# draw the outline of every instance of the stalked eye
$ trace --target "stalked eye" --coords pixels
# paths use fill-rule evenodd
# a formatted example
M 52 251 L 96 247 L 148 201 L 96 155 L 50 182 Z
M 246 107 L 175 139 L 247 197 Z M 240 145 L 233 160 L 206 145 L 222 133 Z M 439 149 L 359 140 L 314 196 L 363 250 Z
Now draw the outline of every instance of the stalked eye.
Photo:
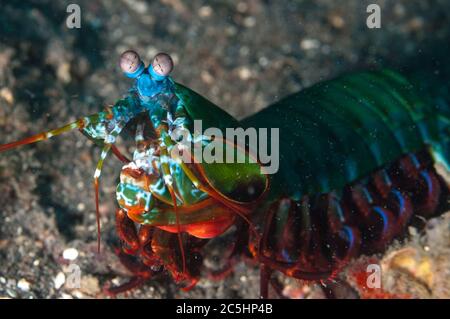
M 139 56 L 135 51 L 131 50 L 126 50 L 128 51 L 123 52 L 120 57 L 120 62 L 119 62 L 121 70 L 126 73 L 133 73 L 137 70 L 141 63 L 141 60 Z
M 152 63 L 153 69 L 158 75 L 163 76 L 168 76 L 171 72 L 173 70 L 174 64 L 172 59 L 171 56 L 166 53 L 158 53 L 153 59 Z

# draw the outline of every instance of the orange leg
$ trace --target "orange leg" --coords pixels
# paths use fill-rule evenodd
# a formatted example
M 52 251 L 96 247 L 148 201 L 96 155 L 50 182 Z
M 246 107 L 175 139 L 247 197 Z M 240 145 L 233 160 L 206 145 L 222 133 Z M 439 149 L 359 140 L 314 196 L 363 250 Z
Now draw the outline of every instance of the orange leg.
M 137 287 L 144 283 L 162 271 L 162 267 L 155 267 L 160 265 L 158 258 L 153 253 L 150 246 L 152 231 L 149 227 L 143 226 L 137 231 L 134 222 L 128 217 L 126 212 L 122 209 L 116 210 L 116 227 L 119 238 L 123 243 L 122 247 L 117 249 L 117 254 L 121 262 L 133 275 L 129 281 L 117 287 L 105 287 L 104 292 L 109 295 L 114 296 L 120 293 L 124 293 Z

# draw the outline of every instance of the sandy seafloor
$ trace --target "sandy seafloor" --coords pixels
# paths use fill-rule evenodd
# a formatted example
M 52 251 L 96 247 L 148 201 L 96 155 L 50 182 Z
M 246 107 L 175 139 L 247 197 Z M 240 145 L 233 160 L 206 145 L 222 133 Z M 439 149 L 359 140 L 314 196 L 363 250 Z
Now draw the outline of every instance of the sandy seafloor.
M 424 65 L 428 54 L 444 50 L 450 39 L 450 2 L 446 0 L 350 1 L 321 0 L 313 1 L 208 1 L 190 0 L 50 1 L 0 1 L 0 143 L 8 142 L 61 125 L 97 111 L 121 97 L 131 83 L 119 71 L 117 64 L 119 54 L 126 49 L 135 48 L 147 62 L 157 51 L 166 51 L 173 55 L 176 65 L 173 77 L 204 95 L 240 119 L 286 95 L 341 73 L 372 66 L 402 67 L 415 57 L 424 55 Z M 103 248 L 100 256 L 96 255 L 96 233 L 92 177 L 99 150 L 78 132 L 0 155 L 0 298 L 82 298 L 101 297 L 101 287 L 111 280 L 116 284 L 125 281 L 128 275 L 115 256 L 110 244 L 116 240 L 114 224 L 114 192 L 121 164 L 111 156 L 106 163 L 102 178 L 101 201 Z M 340 276 L 354 288 L 357 269 L 369 261 L 381 263 L 383 290 L 396 296 L 450 298 L 450 213 L 441 216 L 428 221 L 422 229 L 409 227 L 406 239 L 392 244 L 384 256 L 363 257 L 353 262 Z M 192 291 L 184 294 L 167 276 L 156 279 L 122 297 L 149 298 L 257 298 L 259 290 L 259 275 L 257 267 L 240 263 L 229 277 L 220 282 L 202 279 Z M 318 298 L 324 297 L 316 284 L 299 288 L 289 281 L 284 292 L 291 297 Z M 82 10 L 82 25 L 80 30 L 69 30 L 65 24 L 67 3 L 79 3 Z M 368 3 L 378 3 L 382 9 L 382 29 L 371 30 L 366 27 L 366 8 Z M 81 268 L 81 289 L 71 289 L 67 283 L 69 263 L 76 263 Z M 341 297 L 377 297 L 372 292 L 350 289 L 343 289 Z M 63 258 L 64 250 L 69 257 L 79 255 L 71 262 Z

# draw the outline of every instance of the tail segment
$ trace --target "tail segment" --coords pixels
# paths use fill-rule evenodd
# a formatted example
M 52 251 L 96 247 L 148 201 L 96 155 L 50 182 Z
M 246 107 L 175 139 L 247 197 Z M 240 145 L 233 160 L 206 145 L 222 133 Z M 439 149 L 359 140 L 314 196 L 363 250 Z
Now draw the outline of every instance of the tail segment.
M 446 44 L 438 48 L 432 48 L 432 45 L 429 46 L 429 52 L 420 54 L 416 59 L 410 63 L 411 67 L 406 73 L 409 78 L 419 89 L 419 94 L 428 99 L 433 108 L 433 110 L 436 115 L 435 121 L 431 125 L 435 124 L 439 135 L 439 138 L 431 143 L 433 156 L 437 162 L 441 163 L 450 172 L 450 58 L 448 57 L 450 52 L 450 45 Z
M 450 63 L 447 63 L 446 68 L 440 69 L 438 74 L 434 74 L 434 76 L 430 77 L 428 84 L 428 90 L 437 115 L 436 124 L 440 137 L 438 141 L 432 145 L 432 150 L 433 156 L 437 162 L 441 163 L 450 172 Z
M 443 113 L 439 113 L 437 120 L 437 126 L 441 134 L 441 139 L 432 145 L 432 153 L 435 161 L 441 163 L 450 173 L 450 115 Z M 449 102 L 447 102 L 447 107 L 446 111 L 448 112 L 450 108 L 449 107 Z
M 436 111 L 437 117 L 437 126 L 441 136 L 441 140 L 437 142 L 433 148 L 433 155 L 435 159 L 446 167 L 447 171 L 450 171 L 450 62 L 439 71 L 439 76 L 435 76 L 434 81 L 429 81 L 434 87 L 429 89 L 430 90 Z

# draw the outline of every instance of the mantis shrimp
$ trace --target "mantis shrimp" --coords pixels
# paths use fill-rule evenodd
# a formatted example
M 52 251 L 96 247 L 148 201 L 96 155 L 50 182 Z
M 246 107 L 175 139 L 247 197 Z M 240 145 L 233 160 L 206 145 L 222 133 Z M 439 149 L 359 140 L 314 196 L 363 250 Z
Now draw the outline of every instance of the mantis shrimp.
M 116 229 L 122 245 L 118 256 L 134 275 L 127 284 L 109 289 L 113 293 L 123 292 L 167 270 L 186 291 L 195 285 L 203 273 L 202 259 L 207 243 L 225 233 L 234 225 L 237 229 L 229 246 L 230 254 L 221 274 L 228 273 L 243 255 L 261 265 L 261 297 L 267 298 L 274 270 L 297 279 L 317 281 L 333 277 L 352 258 L 361 254 L 382 251 L 395 237 L 400 235 L 415 215 L 429 217 L 435 213 L 441 198 L 446 195 L 447 184 L 435 171 L 433 164 L 437 161 L 449 170 L 450 114 L 448 87 L 438 96 L 424 93 L 419 84 L 411 82 L 397 72 L 386 69 L 353 73 L 320 83 L 289 96 L 240 122 L 194 91 L 172 80 L 169 75 L 174 66 L 169 55 L 162 53 L 157 55 L 147 69 L 136 52 L 127 51 L 121 55 L 120 66 L 125 75 L 137 81 L 128 95 L 103 111 L 50 131 L 0 146 L 0 152 L 46 139 L 76 129 L 102 147 L 94 178 L 97 217 L 99 180 L 104 159 L 111 151 L 123 164 L 117 189 Z M 259 158 L 246 143 L 242 148 L 234 140 L 194 133 L 193 122 L 200 119 L 205 127 L 225 128 L 278 128 L 280 133 L 279 145 L 272 146 L 272 150 L 279 148 L 280 169 L 273 174 L 267 173 Z M 203 151 L 215 143 L 223 150 L 232 150 L 240 162 L 200 162 L 195 153 L 179 144 L 181 138 L 196 144 Z M 114 146 L 116 139 L 131 120 L 139 117 L 135 137 L 136 147 L 131 161 Z

